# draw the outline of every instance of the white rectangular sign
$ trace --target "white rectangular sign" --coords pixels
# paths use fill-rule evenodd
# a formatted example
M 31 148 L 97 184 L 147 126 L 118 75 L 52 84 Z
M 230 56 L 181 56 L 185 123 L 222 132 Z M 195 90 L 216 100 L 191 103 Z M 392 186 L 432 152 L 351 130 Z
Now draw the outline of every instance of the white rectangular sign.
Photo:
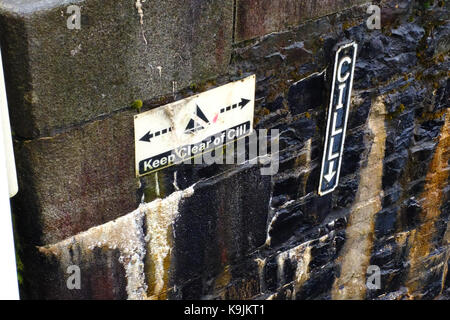
M 357 50 L 357 44 L 354 41 L 339 48 L 336 53 L 334 67 L 333 80 L 328 111 L 327 127 L 326 132 L 318 194 L 322 196 L 334 191 L 339 184 L 340 170 L 342 163 L 343 152 L 352 91 L 354 71 L 355 70 Z
M 246 78 L 164 106 L 136 115 L 134 119 L 135 139 L 135 153 L 136 173 L 138 177 L 170 166 L 211 151 L 237 139 L 244 137 L 252 132 L 253 126 L 255 87 L 256 77 L 253 75 Z

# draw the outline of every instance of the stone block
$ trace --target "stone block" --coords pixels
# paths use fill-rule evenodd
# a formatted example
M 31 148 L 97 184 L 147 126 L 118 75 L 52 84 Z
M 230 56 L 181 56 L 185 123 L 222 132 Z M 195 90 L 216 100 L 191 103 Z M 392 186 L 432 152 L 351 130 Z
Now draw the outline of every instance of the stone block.
M 139 202 L 137 194 L 138 184 L 134 170 L 134 140 L 132 112 L 125 112 L 103 120 L 90 123 L 81 128 L 57 135 L 51 138 L 43 138 L 26 141 L 16 141 L 15 148 L 20 193 L 14 198 L 14 209 L 22 234 L 31 237 L 31 242 L 36 245 L 55 243 L 75 234 L 114 219 L 135 209 Z
M 264 244 L 266 240 L 267 221 L 271 191 L 271 177 L 261 175 L 258 167 L 244 168 L 237 171 L 222 175 L 200 183 L 194 186 L 194 194 L 182 203 L 179 210 L 179 217 L 175 223 L 174 229 L 176 236 L 174 240 L 175 270 L 173 277 L 174 283 L 182 283 L 201 275 L 203 279 L 221 272 L 226 265 L 232 265 L 239 261 Z
M 214 0 L 210 1 L 193 0 L 187 1 L 167 0 L 159 1 L 157 5 L 149 1 L 142 3 L 142 24 L 134 1 L 93 0 L 75 1 L 29 1 L 1 0 L 0 5 L 0 40 L 3 53 L 8 96 L 13 130 L 18 136 L 28 138 L 53 135 L 60 129 L 89 121 L 99 116 L 128 107 L 136 99 L 144 100 L 171 93 L 187 86 L 191 83 L 214 77 L 225 72 L 230 59 L 233 20 L 232 15 L 233 1 Z M 67 21 L 71 15 L 67 13 L 67 6 L 74 4 L 81 8 L 81 29 L 71 29 L 67 28 Z
M 180 164 L 138 179 L 135 174 L 133 118 L 137 111 L 120 112 L 52 137 L 21 141 L 15 140 L 15 150 L 20 193 L 13 199 L 13 208 L 18 220 L 19 233 L 35 245 L 43 245 L 57 242 L 93 227 L 115 219 L 132 211 L 143 201 L 150 202 L 158 198 L 165 198 L 178 189 L 186 189 L 200 180 L 209 178 L 230 170 L 237 165 Z
M 258 167 L 247 167 L 242 170 L 209 179 L 183 191 L 178 191 L 167 197 L 142 205 L 137 209 L 115 220 L 91 228 L 86 231 L 50 245 L 37 247 L 36 258 L 28 265 L 27 280 L 32 287 L 29 297 L 95 299 L 100 298 L 159 299 L 180 297 L 184 299 L 199 298 L 206 294 L 223 294 L 227 297 L 251 297 L 259 293 L 259 284 L 256 261 L 250 256 L 265 242 L 267 215 L 270 197 L 270 177 L 260 176 Z M 65 270 L 72 265 L 79 266 L 81 273 L 81 291 L 73 292 L 67 288 L 66 281 L 69 276 Z M 251 276 L 253 280 L 247 283 L 241 283 L 241 279 L 246 279 Z M 206 284 L 213 278 L 213 285 Z M 231 190 L 230 185 L 236 186 Z
M 298 25 L 305 21 L 338 12 L 356 5 L 368 2 L 364 0 L 320 0 L 316 1 L 302 0 L 237 0 L 236 26 L 235 33 L 235 41 L 238 42 L 247 40 L 274 32 L 279 32 Z

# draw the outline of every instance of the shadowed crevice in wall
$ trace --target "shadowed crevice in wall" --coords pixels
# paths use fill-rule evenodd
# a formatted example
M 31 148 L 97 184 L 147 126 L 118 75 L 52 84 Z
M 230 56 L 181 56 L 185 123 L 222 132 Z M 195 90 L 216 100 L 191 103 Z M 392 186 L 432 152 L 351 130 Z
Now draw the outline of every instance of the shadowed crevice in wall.
M 238 262 L 243 260 L 259 247 L 263 245 L 266 239 L 266 226 L 270 195 L 270 176 L 261 176 L 259 166 L 249 167 L 243 167 L 238 172 L 225 174 L 207 180 L 196 185 L 194 195 L 186 200 L 181 204 L 180 211 L 174 227 L 175 236 L 173 258 L 173 270 L 171 276 L 171 284 L 178 287 L 179 291 L 173 294 L 172 298 L 198 299 L 203 296 L 215 294 L 214 287 L 207 282 L 217 277 L 223 279 L 219 281 L 233 280 L 234 267 Z

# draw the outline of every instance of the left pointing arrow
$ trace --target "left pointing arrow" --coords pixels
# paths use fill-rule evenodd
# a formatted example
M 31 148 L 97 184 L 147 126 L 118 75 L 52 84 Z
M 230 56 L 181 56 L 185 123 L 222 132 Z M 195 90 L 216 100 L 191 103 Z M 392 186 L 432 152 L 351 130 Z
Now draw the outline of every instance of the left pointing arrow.
M 148 133 L 143 136 L 140 140 L 140 141 L 149 142 L 151 141 L 151 138 L 153 138 L 153 133 L 152 135 L 150 130 Z

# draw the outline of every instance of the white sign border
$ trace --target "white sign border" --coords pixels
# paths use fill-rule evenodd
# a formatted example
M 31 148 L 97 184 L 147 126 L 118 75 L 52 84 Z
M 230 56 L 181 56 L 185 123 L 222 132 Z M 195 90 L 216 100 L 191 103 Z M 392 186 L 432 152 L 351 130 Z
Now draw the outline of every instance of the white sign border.
M 327 124 L 325 142 L 323 150 L 322 164 L 321 169 L 318 193 L 321 196 L 327 195 L 335 190 L 339 184 L 340 172 L 344 147 L 348 119 L 353 86 L 354 70 L 355 70 L 358 44 L 354 41 L 340 47 L 336 53 L 334 66 L 333 77 L 332 89 L 330 97 L 330 102 L 327 117 Z M 347 48 L 353 46 L 354 48 L 353 62 L 351 76 L 350 75 L 349 97 L 346 106 L 346 113 L 345 118 L 339 158 L 337 169 L 337 173 L 336 182 L 332 188 L 323 192 L 321 191 L 322 187 L 323 178 L 325 167 L 324 169 L 325 162 L 327 155 L 327 149 L 329 136 L 329 132 L 331 119 L 331 115 L 333 108 L 335 85 L 336 85 L 337 69 L 339 55 L 341 51 Z
M 237 83 L 245 81 L 251 79 L 254 81 L 254 91 L 252 95 L 253 101 L 251 101 L 253 105 L 253 117 L 250 121 L 250 125 L 249 132 L 243 136 L 236 139 L 234 141 L 240 140 L 252 134 L 254 130 L 254 108 L 256 101 L 256 74 L 251 74 L 251 75 L 244 77 L 240 79 L 223 84 L 202 92 L 165 104 L 152 109 L 147 111 L 150 111 L 158 108 L 162 108 L 168 105 L 179 102 L 186 99 L 195 99 L 200 97 L 203 93 L 220 88 L 220 87 L 228 85 L 233 83 Z M 173 163 L 146 173 L 142 174 L 139 173 L 139 169 L 138 162 L 136 158 L 136 145 L 137 139 L 135 135 L 134 139 L 135 149 L 135 177 L 139 179 L 140 178 L 160 171 L 171 167 L 175 165 L 183 164 L 183 162 L 177 163 Z M 184 159 L 182 161 L 190 160 L 203 155 L 203 152 Z M 208 151 L 209 152 L 220 149 L 220 146 Z M 134 120 L 140 116 L 140 114 L 136 114 L 138 115 L 134 115 Z M 230 143 L 232 142 L 225 143 L 222 147 Z M 135 128 L 133 133 L 136 134 Z M 135 127 L 135 121 L 134 124 Z

